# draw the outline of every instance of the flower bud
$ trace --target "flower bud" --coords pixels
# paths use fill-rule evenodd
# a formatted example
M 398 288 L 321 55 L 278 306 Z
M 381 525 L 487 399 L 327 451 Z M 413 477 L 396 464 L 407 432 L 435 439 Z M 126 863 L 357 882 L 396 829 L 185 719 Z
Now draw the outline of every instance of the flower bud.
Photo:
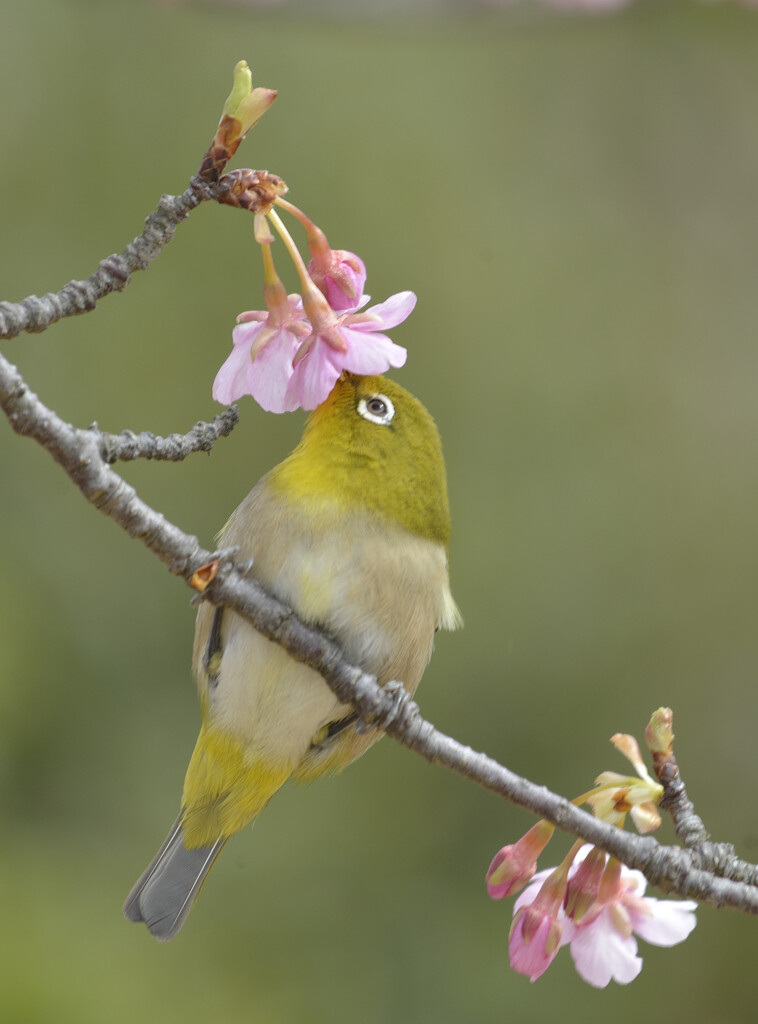
M 515 844 L 503 847 L 495 856 L 488 870 L 485 879 L 489 895 L 494 899 L 500 899 L 518 892 L 525 886 L 535 873 L 537 859 L 549 841 L 555 828 L 546 821 L 540 821 L 534 826 Z
M 652 755 L 661 755 L 668 757 L 672 754 L 674 737 L 673 730 L 673 712 L 668 708 L 659 708 L 651 717 L 650 721 L 645 730 L 645 738 L 648 748 Z

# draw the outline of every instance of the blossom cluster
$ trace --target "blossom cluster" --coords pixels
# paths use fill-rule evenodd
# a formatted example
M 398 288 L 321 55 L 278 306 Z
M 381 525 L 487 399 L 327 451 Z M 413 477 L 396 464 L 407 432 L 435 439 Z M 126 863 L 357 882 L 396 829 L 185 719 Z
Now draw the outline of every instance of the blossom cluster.
M 265 410 L 280 413 L 302 408 L 310 411 L 324 401 L 343 371 L 364 375 L 379 374 L 404 364 L 408 353 L 383 332 L 400 324 L 412 313 L 417 297 L 410 291 L 399 292 L 383 302 L 365 309 L 371 298 L 363 293 L 367 274 L 363 261 L 352 252 L 331 249 L 323 232 L 289 202 L 279 199 L 277 203 L 298 217 L 306 229 L 311 258 L 307 268 L 278 215 L 272 210 L 266 215 L 285 242 L 300 277 L 302 294 L 287 294 L 274 269 L 270 246 L 273 239 L 259 222 L 257 229 L 264 255 L 264 297 L 267 309 L 240 313 L 233 331 L 233 350 L 217 374 L 213 387 L 213 398 L 227 405 L 244 395 L 251 395 Z
M 365 310 L 371 298 L 364 294 L 366 271 L 363 261 L 352 252 L 331 249 L 325 234 L 301 210 L 283 198 L 287 185 L 275 176 L 277 187 L 261 190 L 259 174 L 253 195 L 242 201 L 245 189 L 238 194 L 231 186 L 234 203 L 254 212 L 254 233 L 263 253 L 265 310 L 250 310 L 239 315 L 233 333 L 233 349 L 214 379 L 213 398 L 227 405 L 245 395 L 251 395 L 266 411 L 283 412 L 299 408 L 314 409 L 326 399 L 343 371 L 370 376 L 404 364 L 407 353 L 382 332 L 401 324 L 413 310 L 417 297 L 410 291 L 401 292 Z M 245 136 L 277 98 L 276 91 L 254 86 L 248 63 L 240 60 L 234 68 L 233 87 L 225 104 L 216 134 L 200 168 L 203 180 L 216 180 Z M 271 229 L 276 230 L 295 266 L 301 285 L 300 294 L 288 294 L 276 272 L 271 246 L 275 239 Z M 311 259 L 307 266 L 274 205 L 295 217 L 305 230 Z
M 509 954 L 511 966 L 534 981 L 546 971 L 561 948 L 568 945 L 577 971 L 584 980 L 598 988 L 606 987 L 611 980 L 624 985 L 634 980 L 642 969 L 642 959 L 638 954 L 636 935 L 653 945 L 671 946 L 685 940 L 697 923 L 694 914 L 697 904 L 692 901 L 663 900 L 644 896 L 646 880 L 640 872 L 629 869 L 597 848 L 586 844 L 574 850 L 570 866 L 563 865 L 538 872 L 515 902 L 513 922 L 509 938 Z
M 541 820 L 514 844 L 503 847 L 493 859 L 485 879 L 490 897 L 498 900 L 524 890 L 515 902 L 509 941 L 510 966 L 534 981 L 545 972 L 561 948 L 568 945 L 577 971 L 584 980 L 596 987 L 606 987 L 612 979 L 623 985 L 632 981 L 643 967 L 635 935 L 656 946 L 671 946 L 684 940 L 695 927 L 695 902 L 662 900 L 644 896 L 646 881 L 642 873 L 630 869 L 598 848 L 577 841 L 559 866 L 536 873 L 537 860 L 554 834 L 554 826 Z M 603 772 L 596 781 L 596 787 L 573 802 L 589 804 L 596 816 L 621 827 L 628 812 L 641 832 L 649 831 L 660 823 L 656 806 L 664 790 L 648 775 L 636 742 L 631 736 L 616 734 L 611 741 L 633 763 L 638 777 Z M 661 723 L 671 722 L 659 711 L 653 719 L 658 731 L 647 729 L 648 745 L 661 743 Z M 666 726 L 664 744 L 674 737 Z

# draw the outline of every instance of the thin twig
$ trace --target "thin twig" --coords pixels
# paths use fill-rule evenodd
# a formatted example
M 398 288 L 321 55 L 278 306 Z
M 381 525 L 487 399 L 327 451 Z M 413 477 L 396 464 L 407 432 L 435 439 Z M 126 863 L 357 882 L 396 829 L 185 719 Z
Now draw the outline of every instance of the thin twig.
M 98 300 L 115 291 L 122 291 L 128 284 L 133 272 L 146 269 L 173 237 L 176 227 L 203 201 L 213 198 L 213 188 L 194 178 L 185 192 L 178 196 L 164 194 L 156 209 L 146 219 L 144 230 L 118 254 L 114 254 L 101 261 L 96 271 L 85 280 L 73 280 L 54 293 L 48 293 L 41 297 L 32 295 L 17 303 L 0 302 L 0 337 L 12 338 L 23 332 L 39 333 L 63 318 L 88 312 L 94 309 Z
M 696 813 L 694 805 L 688 795 L 673 749 L 669 749 L 664 752 L 653 753 L 653 763 L 656 774 L 665 790 L 660 807 L 670 813 L 676 836 L 691 853 L 692 863 L 722 877 L 758 887 L 758 867 L 737 857 L 733 844 L 712 842 L 701 817 Z
M 101 261 L 96 271 L 85 280 L 70 281 L 57 292 L 41 296 L 31 295 L 17 303 L 0 302 L 0 338 L 13 338 L 23 332 L 40 333 L 60 319 L 89 312 L 94 309 L 98 300 L 113 292 L 123 290 L 129 283 L 134 272 L 146 269 L 173 237 L 177 226 L 202 202 L 211 200 L 239 207 L 254 213 L 270 204 L 276 196 L 287 190 L 281 178 L 265 171 L 239 170 L 224 175 L 212 183 L 193 177 L 188 188 L 180 195 L 163 195 L 156 209 L 146 219 L 144 230 L 118 254 L 114 254 Z
M 96 423 L 89 428 L 96 436 L 100 452 L 105 462 L 111 465 L 117 461 L 130 461 L 140 458 L 164 461 L 181 461 L 194 452 L 211 450 L 216 440 L 229 435 L 238 423 L 239 415 L 237 405 L 232 405 L 219 414 L 210 422 L 198 422 L 185 435 L 174 433 L 166 437 L 160 437 L 146 431 L 137 434 L 127 429 L 116 435 L 99 431 Z
M 654 768 L 659 779 L 664 788 L 664 795 L 659 806 L 671 814 L 676 835 L 686 847 L 696 847 L 708 841 L 710 837 L 701 818 L 697 814 L 693 805 L 687 794 L 673 750 L 664 755 L 653 755 Z

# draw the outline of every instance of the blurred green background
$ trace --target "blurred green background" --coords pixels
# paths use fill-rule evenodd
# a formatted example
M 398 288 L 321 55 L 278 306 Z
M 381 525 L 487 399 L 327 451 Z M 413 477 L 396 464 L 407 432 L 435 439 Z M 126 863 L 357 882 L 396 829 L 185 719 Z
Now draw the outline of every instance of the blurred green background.
M 0 109 L 0 298 L 56 289 L 132 239 L 162 192 L 181 192 L 211 137 L 238 58 L 281 96 L 238 153 L 237 166 L 268 167 L 288 180 L 292 198 L 326 229 L 331 243 L 362 254 L 375 299 L 412 287 L 420 304 L 394 338 L 410 350 L 399 378 L 433 410 L 445 441 L 454 525 L 451 575 L 467 628 L 441 638 L 419 695 L 423 712 L 442 729 L 569 796 L 585 790 L 600 769 L 625 769 L 607 739 L 615 730 L 641 734 L 654 707 L 672 705 L 684 778 L 712 834 L 758 859 L 756 728 L 758 553 L 756 270 L 758 263 L 758 13 L 732 4 L 639 2 L 611 17 L 566 16 L 534 6 L 431 8 L 381 18 L 325 16 L 316 2 L 302 8 L 39 0 L 8 5 L 1 16 Z M 646 963 L 637 983 L 596 992 L 579 980 L 566 952 L 535 986 L 506 967 L 510 905 L 488 901 L 481 879 L 494 852 L 530 825 L 530 817 L 386 740 L 340 778 L 279 794 L 257 825 L 230 842 L 183 934 L 166 947 L 121 918 L 121 901 L 173 821 L 199 718 L 189 664 L 193 619 L 185 587 L 84 501 L 48 456 L 0 422 L 0 651 L 0 1020 L 38 1022 L 457 1022 L 580 1020 L 753 1021 L 758 994 L 756 920 L 703 907 L 692 939 L 669 952 L 640 945 Z M 75 424 L 171 433 L 215 414 L 209 386 L 228 349 L 235 314 L 261 305 L 261 272 L 248 218 L 223 207 L 196 210 L 154 266 L 90 315 L 2 344 L 42 398 Z M 144 498 L 206 544 L 256 479 L 295 445 L 303 416 L 272 417 L 246 401 L 232 438 L 182 464 L 135 464 L 123 470 Z M 553 864 L 569 845 L 559 836 L 544 861 Z

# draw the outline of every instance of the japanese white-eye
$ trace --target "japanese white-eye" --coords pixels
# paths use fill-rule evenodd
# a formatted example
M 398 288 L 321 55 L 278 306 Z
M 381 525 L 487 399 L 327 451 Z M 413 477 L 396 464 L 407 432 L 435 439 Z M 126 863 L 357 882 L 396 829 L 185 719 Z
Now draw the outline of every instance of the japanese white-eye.
M 343 374 L 326 401 L 309 416 L 301 442 L 291 456 L 262 478 L 233 514 L 220 536 L 223 546 L 238 546 L 241 559 L 252 558 L 251 574 L 304 621 L 324 629 L 337 640 L 348 660 L 376 676 L 380 686 L 397 679 L 413 694 L 431 656 L 435 630 L 455 628 L 461 620 L 449 588 L 447 555 L 450 527 L 445 468 L 439 436 L 432 417 L 418 400 L 390 379 Z M 202 725 L 186 776 L 180 814 L 167 839 L 128 896 L 124 909 L 128 919 L 144 922 L 156 939 L 170 940 L 182 926 L 206 876 L 227 839 L 257 817 L 287 778 L 303 782 L 347 766 L 380 737 L 377 730 L 358 732 L 354 710 L 340 703 L 319 675 L 267 639 L 233 611 L 202 604 L 197 617 L 193 662 L 200 692 Z

